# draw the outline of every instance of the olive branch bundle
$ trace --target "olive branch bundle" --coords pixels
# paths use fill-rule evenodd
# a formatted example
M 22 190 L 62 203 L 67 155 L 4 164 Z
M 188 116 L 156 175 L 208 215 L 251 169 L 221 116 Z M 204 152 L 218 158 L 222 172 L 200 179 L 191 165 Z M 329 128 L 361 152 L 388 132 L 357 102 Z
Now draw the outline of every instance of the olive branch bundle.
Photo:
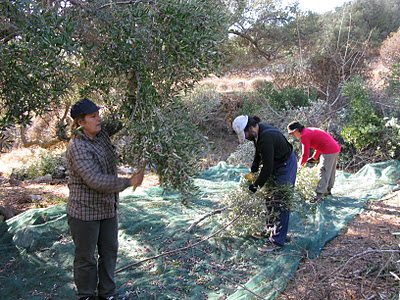
M 289 185 L 277 185 L 272 182 L 272 179 L 254 193 L 248 190 L 249 185 L 255 181 L 250 177 L 245 175 L 241 175 L 238 186 L 230 190 L 222 200 L 223 206 L 205 215 L 192 224 L 187 230 L 189 232 L 199 223 L 209 217 L 217 216 L 217 222 L 224 224 L 229 223 L 233 220 L 237 220 L 227 229 L 224 234 L 230 236 L 247 236 L 264 228 L 267 219 L 273 221 L 277 215 L 275 211 L 270 208 L 275 205 L 303 215 L 314 211 L 314 207 L 307 204 L 315 195 L 315 189 L 318 182 L 318 175 L 317 166 L 313 167 L 302 167 L 298 169 L 296 183 L 294 188 Z M 276 195 L 280 196 L 278 201 Z M 255 174 L 255 179 L 259 174 Z

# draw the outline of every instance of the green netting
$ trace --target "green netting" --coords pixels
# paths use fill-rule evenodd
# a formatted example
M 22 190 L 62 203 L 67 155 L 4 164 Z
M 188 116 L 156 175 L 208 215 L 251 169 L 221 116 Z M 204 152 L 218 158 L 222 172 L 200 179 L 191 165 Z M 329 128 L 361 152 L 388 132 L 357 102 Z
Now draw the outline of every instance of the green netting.
M 250 237 L 244 238 L 215 236 L 189 249 L 142 262 L 147 258 L 190 245 L 214 234 L 221 226 L 212 218 L 207 218 L 189 233 L 185 230 L 201 216 L 220 207 L 222 198 L 227 191 L 237 185 L 241 174 L 248 172 L 247 168 L 228 165 L 222 162 L 204 172 L 195 182 L 200 190 L 199 196 L 188 204 L 182 205 L 178 194 L 164 193 L 161 188 L 137 189 L 134 193 L 128 188 L 121 196 L 121 207 L 119 211 L 119 252 L 116 279 L 120 295 L 128 299 L 257 299 L 260 295 L 265 299 L 272 299 L 282 290 L 297 268 L 302 256 L 306 254 L 310 257 L 317 256 L 325 243 L 337 235 L 354 215 L 358 214 L 368 200 L 381 198 L 391 190 L 400 176 L 400 163 L 397 159 L 386 162 L 368 165 L 354 175 L 338 172 L 333 194 L 317 207 L 315 213 L 307 216 L 291 215 L 289 233 L 293 240 L 277 253 L 262 253 L 257 250 L 264 242 Z M 65 204 L 44 209 L 34 209 L 21 214 L 0 225 L 0 299 L 75 299 L 72 268 L 74 246 L 70 237 L 65 212 Z

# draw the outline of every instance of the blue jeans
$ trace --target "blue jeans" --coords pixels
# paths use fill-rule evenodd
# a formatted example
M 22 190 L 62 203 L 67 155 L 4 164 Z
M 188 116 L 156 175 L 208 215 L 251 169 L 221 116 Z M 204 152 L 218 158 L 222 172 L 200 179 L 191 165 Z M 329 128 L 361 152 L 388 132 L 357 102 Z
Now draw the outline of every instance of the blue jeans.
M 278 213 L 277 223 L 279 224 L 275 235 L 272 236 L 276 244 L 280 246 L 284 245 L 288 230 L 289 224 L 289 220 L 290 210 L 281 207 L 280 202 L 281 204 L 283 200 L 281 195 L 277 194 L 273 196 L 273 202 L 272 206 L 267 205 L 268 210 L 274 209 L 273 210 Z M 280 184 L 289 184 L 294 187 L 296 179 L 297 171 L 297 158 L 293 152 L 290 157 L 285 164 L 274 170 L 273 174 L 274 182 L 279 185 Z

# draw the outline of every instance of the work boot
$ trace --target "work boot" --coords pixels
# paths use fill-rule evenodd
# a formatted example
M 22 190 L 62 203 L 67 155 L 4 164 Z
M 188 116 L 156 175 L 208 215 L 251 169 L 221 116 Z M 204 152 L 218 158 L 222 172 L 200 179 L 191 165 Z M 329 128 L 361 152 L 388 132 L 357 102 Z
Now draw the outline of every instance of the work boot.
M 267 242 L 266 244 L 259 248 L 257 249 L 261 252 L 274 252 L 280 250 L 283 246 L 280 245 L 273 242 Z

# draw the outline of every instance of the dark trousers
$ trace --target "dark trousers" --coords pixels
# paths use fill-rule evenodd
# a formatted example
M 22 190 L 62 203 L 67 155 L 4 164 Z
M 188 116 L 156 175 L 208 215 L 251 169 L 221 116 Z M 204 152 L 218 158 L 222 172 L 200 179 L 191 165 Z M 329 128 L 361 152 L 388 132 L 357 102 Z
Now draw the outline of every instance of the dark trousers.
M 114 295 L 116 288 L 114 278 L 114 273 L 116 264 L 118 247 L 118 221 L 117 216 L 111 218 L 98 221 L 84 221 L 68 216 L 68 221 L 75 247 L 74 270 L 74 278 L 77 289 L 77 298 L 95 296 L 97 288 L 99 295 L 105 298 Z M 98 260 L 95 255 L 96 245 L 98 252 Z
M 290 210 L 281 207 L 280 202 L 283 201 L 281 195 L 273 195 L 273 205 L 268 210 L 272 210 L 278 214 L 277 223 L 279 224 L 275 235 L 272 236 L 276 244 L 283 246 L 286 238 L 289 226 L 289 220 Z M 297 172 L 297 159 L 294 153 L 292 154 L 285 164 L 275 170 L 273 174 L 275 184 L 289 184 L 293 186 L 295 185 L 296 178 Z

